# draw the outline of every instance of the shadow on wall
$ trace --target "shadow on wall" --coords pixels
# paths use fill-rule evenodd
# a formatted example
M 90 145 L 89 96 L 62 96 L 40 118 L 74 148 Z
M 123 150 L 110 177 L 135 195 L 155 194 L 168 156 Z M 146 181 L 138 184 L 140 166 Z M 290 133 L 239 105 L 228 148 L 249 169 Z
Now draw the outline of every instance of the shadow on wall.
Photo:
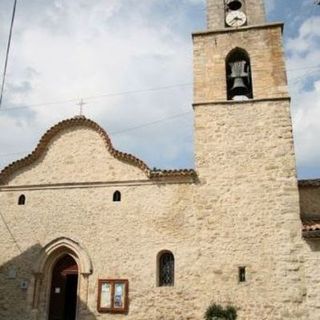
M 43 269 L 45 273 L 39 274 L 35 269 L 40 257 L 44 252 L 44 248 L 38 244 L 31 247 L 17 256 L 7 261 L 0 266 L 0 319 L 17 320 L 23 320 L 48 319 L 48 313 L 50 297 L 52 274 L 55 265 L 60 258 L 69 254 L 67 248 L 58 248 L 52 257 L 48 257 Z M 82 273 L 78 273 L 78 286 L 76 283 L 75 299 L 77 302 L 75 304 L 78 314 L 77 319 L 86 320 L 93 320 L 98 318 L 88 309 L 87 303 L 82 297 L 88 293 L 82 290 L 88 285 L 89 276 Z M 64 320 L 65 316 L 61 317 L 50 318 L 50 320 Z M 62 287 L 60 292 L 57 288 L 57 295 L 62 293 L 67 296 Z M 77 259 L 73 259 L 80 268 L 81 262 Z M 68 320 L 75 319 L 75 315 L 67 318 Z M 4 256 L 0 257 L 3 261 Z M 67 270 L 67 274 L 71 272 Z
M 310 248 L 312 252 L 320 252 L 320 242 L 318 241 L 313 240 L 315 239 L 307 239 L 306 243 L 307 243 Z

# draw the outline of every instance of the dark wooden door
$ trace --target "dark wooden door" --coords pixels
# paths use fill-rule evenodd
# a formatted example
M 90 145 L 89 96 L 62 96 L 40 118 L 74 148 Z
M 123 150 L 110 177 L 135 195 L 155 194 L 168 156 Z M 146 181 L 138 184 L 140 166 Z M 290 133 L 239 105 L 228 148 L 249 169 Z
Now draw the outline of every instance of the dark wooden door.
M 78 267 L 76 262 L 70 255 L 66 255 L 59 259 L 56 263 L 53 269 L 52 274 L 52 278 L 50 296 L 49 320 L 75 320 L 76 315 L 77 295 L 78 273 Z

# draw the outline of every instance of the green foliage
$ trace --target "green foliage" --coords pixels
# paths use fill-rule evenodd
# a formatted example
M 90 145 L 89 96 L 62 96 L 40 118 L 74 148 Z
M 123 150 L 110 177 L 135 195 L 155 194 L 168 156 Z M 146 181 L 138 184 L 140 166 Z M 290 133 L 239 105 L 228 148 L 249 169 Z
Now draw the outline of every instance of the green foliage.
M 227 306 L 225 309 L 221 306 L 220 305 L 212 304 L 213 305 L 209 306 L 205 314 L 205 320 L 236 320 L 237 318 L 237 313 L 235 308 L 231 306 Z

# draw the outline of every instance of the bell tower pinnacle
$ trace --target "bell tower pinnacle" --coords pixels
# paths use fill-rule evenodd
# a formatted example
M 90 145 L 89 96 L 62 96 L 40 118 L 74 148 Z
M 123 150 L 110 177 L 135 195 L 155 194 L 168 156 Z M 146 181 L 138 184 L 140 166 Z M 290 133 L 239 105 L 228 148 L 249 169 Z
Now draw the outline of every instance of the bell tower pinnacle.
M 214 30 L 221 29 L 234 26 L 238 27 L 244 25 L 260 25 L 266 23 L 264 4 L 263 0 L 207 0 L 207 26 L 208 30 Z

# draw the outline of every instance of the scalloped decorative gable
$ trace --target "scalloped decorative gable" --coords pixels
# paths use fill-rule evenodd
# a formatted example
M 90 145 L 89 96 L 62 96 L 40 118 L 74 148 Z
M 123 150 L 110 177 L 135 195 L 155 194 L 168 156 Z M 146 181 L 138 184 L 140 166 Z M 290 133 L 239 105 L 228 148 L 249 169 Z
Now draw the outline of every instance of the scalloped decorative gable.
M 144 180 L 148 177 L 150 171 L 146 164 L 132 155 L 120 152 L 114 149 L 108 136 L 104 130 L 94 122 L 83 117 L 84 118 L 75 118 L 63 121 L 53 127 L 43 136 L 34 152 L 26 158 L 15 162 L 3 170 L 0 175 L 0 183 L 11 185 L 29 185 L 71 183 L 81 183 L 94 182 Z

